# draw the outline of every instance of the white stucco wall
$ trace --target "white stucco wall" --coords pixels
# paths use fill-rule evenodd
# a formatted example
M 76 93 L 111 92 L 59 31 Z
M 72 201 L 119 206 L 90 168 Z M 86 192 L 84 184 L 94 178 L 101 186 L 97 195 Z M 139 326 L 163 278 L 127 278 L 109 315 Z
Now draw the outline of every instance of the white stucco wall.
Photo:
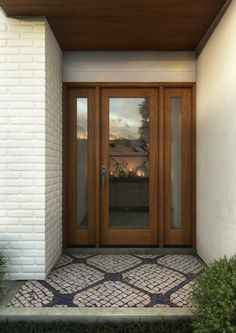
M 63 52 L 63 80 L 66 82 L 196 82 L 196 58 L 194 52 Z
M 225 255 L 230 256 L 236 253 L 236 45 L 235 41 L 236 31 L 236 1 L 233 0 L 230 6 L 197 61 L 197 249 L 200 256 L 208 263 L 215 259 Z
M 46 274 L 59 254 L 61 247 L 61 109 L 61 62 L 60 51 L 44 18 L 8 19 L 0 10 L 0 248 L 7 259 L 6 278 L 13 279 L 44 279 Z M 52 177 L 51 170 L 55 171 L 53 180 Z M 60 146 L 58 153 L 54 152 Z M 49 53 L 52 60 L 48 59 Z M 52 95 L 52 85 L 54 90 Z

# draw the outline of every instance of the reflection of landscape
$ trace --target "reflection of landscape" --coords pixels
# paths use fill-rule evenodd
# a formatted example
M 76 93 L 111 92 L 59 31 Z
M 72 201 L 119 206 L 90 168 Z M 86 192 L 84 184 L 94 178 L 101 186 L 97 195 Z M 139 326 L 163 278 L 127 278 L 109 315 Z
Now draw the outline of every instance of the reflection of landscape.
M 134 171 L 135 176 L 138 172 L 137 167 L 143 167 L 147 172 L 148 166 L 149 133 L 149 123 L 148 100 L 145 98 L 112 98 L 110 101 L 110 137 L 109 141 L 110 149 L 110 171 L 115 177 L 124 176 L 130 171 Z M 141 176 L 147 176 L 146 174 Z M 123 115 L 124 119 L 121 118 Z
M 110 155 L 110 221 L 111 227 L 117 227 L 139 228 L 147 227 L 148 223 L 149 197 L 149 185 L 148 181 L 149 175 L 149 107 L 147 98 L 110 98 L 110 133 L 109 137 Z

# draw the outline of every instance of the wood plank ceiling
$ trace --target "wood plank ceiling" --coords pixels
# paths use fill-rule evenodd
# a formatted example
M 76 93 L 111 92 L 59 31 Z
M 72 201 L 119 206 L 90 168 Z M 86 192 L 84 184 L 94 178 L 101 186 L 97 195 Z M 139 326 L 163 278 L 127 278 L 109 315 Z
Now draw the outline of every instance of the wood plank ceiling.
M 195 49 L 213 21 L 226 2 L 226 0 L 0 0 L 0 5 L 8 16 L 46 16 L 55 35 L 63 50 L 95 50 L 99 51 L 108 50 L 131 50 L 188 51 Z

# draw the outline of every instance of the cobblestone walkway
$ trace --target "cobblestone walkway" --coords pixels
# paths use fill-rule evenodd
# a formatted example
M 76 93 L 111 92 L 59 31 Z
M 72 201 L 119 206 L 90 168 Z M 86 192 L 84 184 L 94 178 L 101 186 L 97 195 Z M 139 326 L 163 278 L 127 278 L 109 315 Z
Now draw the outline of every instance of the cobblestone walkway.
M 55 307 L 60 306 L 77 307 L 181 307 L 185 306 L 190 307 L 189 293 L 194 283 L 195 277 L 200 274 L 203 269 L 203 265 L 197 257 L 192 255 L 63 255 L 49 275 L 46 281 L 26 281 L 21 288 L 13 298 L 8 306 L 21 307 L 31 306 L 32 307 Z

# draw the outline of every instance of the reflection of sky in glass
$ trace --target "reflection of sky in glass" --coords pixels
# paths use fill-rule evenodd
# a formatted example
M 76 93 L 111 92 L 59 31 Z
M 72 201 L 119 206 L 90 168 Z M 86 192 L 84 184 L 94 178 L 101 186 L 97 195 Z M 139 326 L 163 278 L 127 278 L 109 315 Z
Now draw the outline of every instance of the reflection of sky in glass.
M 87 121 L 88 103 L 88 99 L 86 98 L 77 98 L 77 139 L 87 139 Z
M 109 98 L 110 108 L 109 107 L 110 114 L 110 139 L 126 138 L 132 140 L 140 138 L 138 132 L 141 125 L 142 117 L 139 111 L 139 105 L 147 100 L 145 98 Z

